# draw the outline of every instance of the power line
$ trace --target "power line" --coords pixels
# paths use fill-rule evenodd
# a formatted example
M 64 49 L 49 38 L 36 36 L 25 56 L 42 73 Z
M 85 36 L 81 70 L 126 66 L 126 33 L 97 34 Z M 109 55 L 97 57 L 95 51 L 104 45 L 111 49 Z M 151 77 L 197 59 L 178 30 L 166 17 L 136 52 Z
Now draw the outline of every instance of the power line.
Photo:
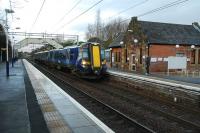
M 178 0 L 173 2 L 172 2 L 160 7 L 154 9 L 146 12 L 142 14 L 136 16 L 139 17 L 145 16 L 159 11 L 175 6 L 178 5 L 182 3 L 184 3 L 190 0 Z M 129 20 L 131 20 L 131 18 L 127 18 L 127 19 L 121 21 L 118 23 L 123 23 Z M 103 28 L 102 29 L 103 31 Z
M 123 10 L 112 16 L 107 18 L 108 19 L 110 19 L 123 13 L 129 10 L 139 6 L 147 2 L 148 1 L 150 0 L 145 0 L 143 1 L 138 3 L 132 6 L 130 6 L 130 7 Z
M 86 10 L 80 14 L 69 21 L 57 29 L 56 32 L 67 25 L 74 21 L 81 16 L 90 10 L 94 7 L 101 3 L 103 0 L 101 0 L 99 1 Z
M 59 24 L 62 20 L 63 21 L 66 16 L 70 13 L 79 5 L 82 0 L 79 0 L 69 11 L 64 14 L 64 15 L 55 25 Z
M 44 0 L 41 6 L 36 18 L 31 28 L 32 29 L 36 23 L 40 14 L 42 10 L 46 0 Z M 30 31 L 31 31 L 31 30 L 30 29 Z
M 146 12 L 142 14 L 136 16 L 139 17 L 145 16 L 159 11 L 175 6 L 178 5 L 182 3 L 184 3 L 190 0 L 178 0 L 176 1 L 175 1 L 160 7 L 154 9 Z M 132 18 L 127 18 L 129 19 L 126 19 L 120 22 L 121 23 L 122 23 L 131 19 Z
M 182 3 L 184 3 L 190 0 L 178 0 L 173 2 L 160 7 L 149 11 L 139 15 L 137 16 L 140 17 L 150 14 L 163 10 L 173 6 L 178 5 Z

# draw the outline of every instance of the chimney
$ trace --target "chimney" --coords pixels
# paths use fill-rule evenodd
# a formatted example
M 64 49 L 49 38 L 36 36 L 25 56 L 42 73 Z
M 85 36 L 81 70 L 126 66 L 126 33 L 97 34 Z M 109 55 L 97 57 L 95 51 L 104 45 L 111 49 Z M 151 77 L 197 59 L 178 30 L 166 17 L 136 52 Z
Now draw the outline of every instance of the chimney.
M 194 28 L 200 32 L 200 24 L 199 26 L 198 22 L 193 22 L 192 25 Z

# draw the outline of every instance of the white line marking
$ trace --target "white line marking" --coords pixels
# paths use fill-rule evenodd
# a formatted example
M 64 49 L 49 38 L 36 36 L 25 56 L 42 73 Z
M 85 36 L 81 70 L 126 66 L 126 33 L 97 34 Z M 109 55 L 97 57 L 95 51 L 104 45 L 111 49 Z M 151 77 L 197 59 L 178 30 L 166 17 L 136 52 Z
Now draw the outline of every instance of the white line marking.
M 52 82 L 53 87 L 54 85 L 56 90 L 57 89 L 59 91 L 65 96 L 76 106 L 91 119 L 104 131 L 107 133 L 116 133 L 106 125 L 100 120 L 96 117 L 90 112 L 86 109 L 74 99 L 64 91 L 52 81 L 42 73 L 36 68 L 26 60 L 24 58 L 23 61 L 26 64 L 24 65 L 28 65 L 34 68 L 29 70 L 31 70 L 35 72 L 36 74 L 37 72 L 35 71 L 38 71 L 39 74 L 43 76 L 42 77 L 46 78 L 51 84 Z

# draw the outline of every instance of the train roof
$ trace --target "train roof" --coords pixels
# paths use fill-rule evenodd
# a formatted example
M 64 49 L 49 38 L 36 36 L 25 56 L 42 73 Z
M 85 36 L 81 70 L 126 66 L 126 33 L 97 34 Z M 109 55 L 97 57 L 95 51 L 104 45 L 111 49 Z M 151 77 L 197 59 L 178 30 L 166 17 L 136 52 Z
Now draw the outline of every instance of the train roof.
M 64 47 L 64 49 L 73 48 L 79 48 L 81 46 L 75 45 L 71 45 L 73 46 L 68 46 Z

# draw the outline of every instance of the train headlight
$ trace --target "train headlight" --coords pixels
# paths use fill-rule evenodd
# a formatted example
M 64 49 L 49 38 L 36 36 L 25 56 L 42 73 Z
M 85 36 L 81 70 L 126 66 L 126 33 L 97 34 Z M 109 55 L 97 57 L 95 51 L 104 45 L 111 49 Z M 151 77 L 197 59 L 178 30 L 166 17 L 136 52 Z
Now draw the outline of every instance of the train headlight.
M 106 64 L 106 60 L 103 60 L 102 63 L 102 65 L 105 65 Z
M 83 66 L 90 65 L 90 62 L 85 60 L 82 60 L 82 64 Z
M 88 63 L 84 60 L 82 60 L 82 65 L 86 65 Z

